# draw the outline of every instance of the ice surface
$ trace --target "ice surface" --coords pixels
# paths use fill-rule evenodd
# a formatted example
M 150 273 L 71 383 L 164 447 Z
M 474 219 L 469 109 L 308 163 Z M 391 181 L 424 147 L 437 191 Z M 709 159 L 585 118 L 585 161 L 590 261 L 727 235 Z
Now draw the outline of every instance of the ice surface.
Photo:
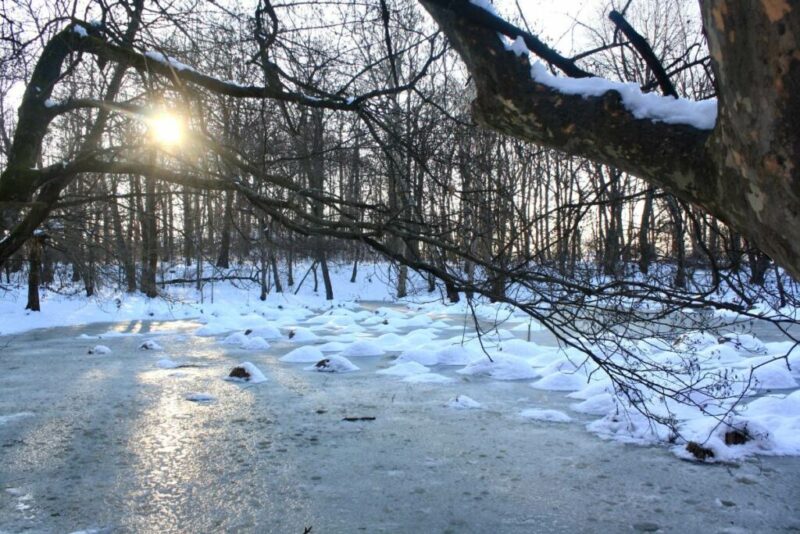
M 190 392 L 192 393 L 187 393 L 184 397 L 186 400 L 199 403 L 206 403 L 215 401 L 217 398 L 209 393 L 203 392 Z
M 543 409 L 533 408 L 531 409 L 526 409 L 520 412 L 520 416 L 527 419 L 532 419 L 542 421 L 564 423 L 572 421 L 572 418 L 560 411 L 551 409 Z

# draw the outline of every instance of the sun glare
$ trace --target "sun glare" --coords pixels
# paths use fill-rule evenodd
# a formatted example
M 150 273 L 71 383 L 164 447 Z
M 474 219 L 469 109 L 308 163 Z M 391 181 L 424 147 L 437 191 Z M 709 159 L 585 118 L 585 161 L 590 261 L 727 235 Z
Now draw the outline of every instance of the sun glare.
M 150 133 L 156 142 L 166 145 L 176 145 L 181 141 L 182 135 L 182 127 L 178 118 L 174 115 L 166 113 L 160 113 L 149 120 Z

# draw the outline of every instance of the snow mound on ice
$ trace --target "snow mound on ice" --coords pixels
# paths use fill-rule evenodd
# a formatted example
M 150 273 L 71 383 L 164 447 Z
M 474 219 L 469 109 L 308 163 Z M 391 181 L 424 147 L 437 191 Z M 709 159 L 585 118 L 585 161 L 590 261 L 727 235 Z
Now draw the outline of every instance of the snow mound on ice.
M 457 371 L 459 374 L 470 375 L 484 375 L 499 380 L 515 380 L 530 379 L 540 376 L 526 360 L 517 356 L 507 355 L 494 355 L 491 361 L 487 358 L 471 362 L 465 367 Z
M 319 337 L 307 328 L 303 327 L 295 327 L 289 329 L 288 335 L 291 342 L 296 343 L 304 343 L 311 342 L 319 340 Z
M 360 340 L 351 344 L 342 351 L 341 355 L 347 357 L 367 357 L 383 355 L 385 352 L 381 346 L 374 341 L 368 340 Z
M 293 350 L 281 357 L 279 361 L 291 363 L 306 363 L 317 362 L 325 358 L 322 352 L 317 346 L 307 345 Z
M 249 361 L 241 362 L 235 367 L 241 367 L 250 375 L 249 378 L 226 377 L 226 380 L 233 381 L 250 383 L 255 384 L 268 381 L 266 377 L 258 367 Z
M 425 373 L 421 374 L 411 375 L 403 378 L 403 382 L 414 383 L 441 384 L 448 384 L 454 382 L 453 379 L 437 373 Z
M 377 371 L 378 374 L 397 376 L 402 376 L 402 377 L 420 374 L 429 373 L 430 371 L 427 367 L 416 362 L 411 361 L 407 362 L 403 362 L 395 364 L 388 368 Z
M 482 408 L 482 404 L 469 397 L 465 395 L 457 395 L 457 396 L 449 400 L 445 406 L 456 409 L 477 409 Z
M 310 371 L 332 373 L 341 373 L 358 371 L 360 369 L 348 359 L 344 357 L 335 355 L 331 355 L 320 360 L 315 364 L 304 368 L 305 370 Z
M 147 340 L 139 345 L 139 350 L 145 350 L 160 351 L 164 348 L 154 340 Z

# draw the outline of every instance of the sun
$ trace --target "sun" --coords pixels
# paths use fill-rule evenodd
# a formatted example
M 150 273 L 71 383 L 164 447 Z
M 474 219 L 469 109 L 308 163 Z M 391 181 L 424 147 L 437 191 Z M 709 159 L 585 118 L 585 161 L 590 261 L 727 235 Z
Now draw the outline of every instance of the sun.
M 148 120 L 150 133 L 154 140 L 159 143 L 165 145 L 177 145 L 182 140 L 182 126 L 178 117 L 168 113 L 159 113 Z

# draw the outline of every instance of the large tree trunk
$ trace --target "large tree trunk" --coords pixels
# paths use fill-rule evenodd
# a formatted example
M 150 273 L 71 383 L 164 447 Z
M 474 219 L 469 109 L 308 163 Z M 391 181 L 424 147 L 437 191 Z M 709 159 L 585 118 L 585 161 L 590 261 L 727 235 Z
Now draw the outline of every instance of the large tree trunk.
M 465 0 L 420 0 L 458 51 L 474 80 L 478 95 L 472 107 L 475 121 L 505 134 L 611 165 L 666 189 L 685 201 L 695 203 L 753 240 L 764 251 L 800 279 L 800 128 L 800 7 L 787 0 L 752 2 L 733 2 L 729 0 L 707 0 L 701 3 L 704 26 L 708 38 L 719 101 L 718 119 L 713 130 L 636 118 L 624 105 L 616 90 L 597 96 L 569 95 L 531 79 L 529 60 L 505 49 L 497 35 L 498 30 L 516 37 L 520 32 L 497 26 L 497 18 Z M 571 62 L 539 47 L 541 52 L 574 76 L 586 75 Z

